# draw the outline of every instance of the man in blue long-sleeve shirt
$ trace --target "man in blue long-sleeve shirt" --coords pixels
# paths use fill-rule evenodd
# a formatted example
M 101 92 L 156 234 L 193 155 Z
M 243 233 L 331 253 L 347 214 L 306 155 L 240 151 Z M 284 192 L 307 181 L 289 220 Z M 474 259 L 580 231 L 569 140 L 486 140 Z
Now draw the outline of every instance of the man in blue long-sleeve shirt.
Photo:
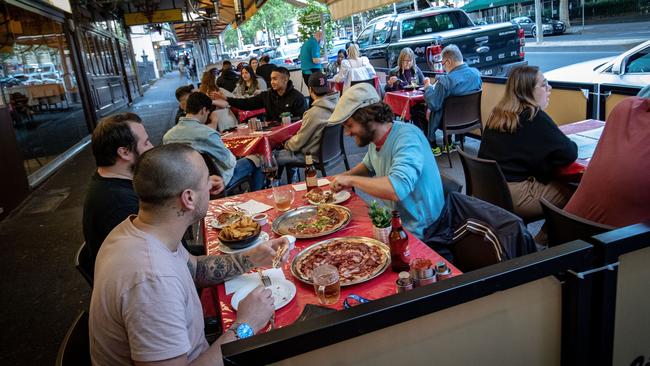
M 448 96 L 457 96 L 466 95 L 481 90 L 482 84 L 480 72 L 464 63 L 462 54 L 458 47 L 452 44 L 445 47 L 442 51 L 442 60 L 443 66 L 447 74 L 436 76 L 432 84 L 427 80 L 425 80 L 425 91 L 424 95 L 427 106 L 431 112 L 430 113 L 427 136 L 435 156 L 441 155 L 442 151 L 437 145 L 435 133 L 440 126 L 444 101 Z M 451 146 L 447 146 L 444 151 L 451 151 Z

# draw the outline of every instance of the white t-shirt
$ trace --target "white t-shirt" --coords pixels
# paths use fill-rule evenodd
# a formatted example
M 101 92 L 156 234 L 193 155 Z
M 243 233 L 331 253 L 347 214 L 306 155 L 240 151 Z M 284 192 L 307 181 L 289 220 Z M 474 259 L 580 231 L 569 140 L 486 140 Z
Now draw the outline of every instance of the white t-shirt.
M 187 354 L 190 361 L 195 359 L 209 347 L 204 336 L 204 324 L 202 308 L 194 283 L 187 265 L 189 254 L 180 242 L 176 251 L 171 251 L 155 238 L 133 226 L 132 215 L 116 227 L 108 236 L 100 248 L 95 265 L 94 285 L 89 314 L 90 350 L 93 365 L 132 365 L 134 360 L 144 362 L 160 361 Z
M 344 90 L 347 90 L 350 86 L 352 81 L 368 80 L 373 78 L 376 73 L 373 66 L 370 63 L 367 57 L 363 56 L 358 59 L 348 59 L 342 60 L 339 73 L 335 77 L 335 81 L 338 82 L 344 81 Z

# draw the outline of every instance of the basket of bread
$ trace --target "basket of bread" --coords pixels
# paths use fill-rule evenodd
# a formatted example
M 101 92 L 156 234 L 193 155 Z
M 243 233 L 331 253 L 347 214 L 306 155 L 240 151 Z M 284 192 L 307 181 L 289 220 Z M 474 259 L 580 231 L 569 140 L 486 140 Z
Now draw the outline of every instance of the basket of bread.
M 240 220 L 225 227 L 219 232 L 218 238 L 223 244 L 231 249 L 241 249 L 246 247 L 258 238 L 261 231 L 261 227 L 258 223 L 254 221 L 248 216 L 244 216 Z

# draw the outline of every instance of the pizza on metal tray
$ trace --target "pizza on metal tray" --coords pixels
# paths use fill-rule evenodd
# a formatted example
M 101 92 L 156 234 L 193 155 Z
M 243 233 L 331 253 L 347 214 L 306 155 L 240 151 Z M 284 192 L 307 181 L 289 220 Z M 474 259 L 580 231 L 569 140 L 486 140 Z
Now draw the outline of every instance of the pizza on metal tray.
M 330 231 L 338 228 L 345 223 L 349 216 L 348 212 L 332 205 L 320 205 L 317 210 L 316 214 L 304 219 L 295 222 L 292 227 L 287 229 L 290 234 L 299 235 L 312 235 Z

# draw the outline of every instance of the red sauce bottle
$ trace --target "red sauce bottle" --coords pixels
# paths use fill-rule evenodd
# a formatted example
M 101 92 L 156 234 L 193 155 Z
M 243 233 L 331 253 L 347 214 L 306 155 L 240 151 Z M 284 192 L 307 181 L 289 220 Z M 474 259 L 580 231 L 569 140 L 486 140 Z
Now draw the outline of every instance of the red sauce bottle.
M 392 213 L 391 231 L 389 237 L 389 242 L 391 254 L 391 267 L 394 272 L 400 272 L 409 270 L 407 255 L 408 242 L 408 238 L 407 234 L 402 227 L 401 219 L 397 210 L 393 210 Z

